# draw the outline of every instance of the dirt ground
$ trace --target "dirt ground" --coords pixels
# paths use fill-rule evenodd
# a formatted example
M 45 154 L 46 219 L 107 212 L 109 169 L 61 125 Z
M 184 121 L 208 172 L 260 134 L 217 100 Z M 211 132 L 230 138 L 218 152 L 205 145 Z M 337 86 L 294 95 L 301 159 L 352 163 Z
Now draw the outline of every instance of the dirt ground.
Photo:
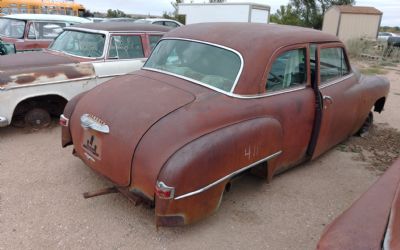
M 11 128 L 0 128 L 0 249 L 314 249 L 324 227 L 362 194 L 381 174 L 390 161 L 399 155 L 399 132 L 395 129 L 400 129 L 400 68 L 388 72 L 386 76 L 391 80 L 391 90 L 384 113 L 375 115 L 375 126 L 366 138 L 351 138 L 314 161 L 295 168 L 274 178 L 270 185 L 255 177 L 246 176 L 235 182 L 229 193 L 225 194 L 220 208 L 216 214 L 196 224 L 178 228 L 161 228 L 157 231 L 154 225 L 154 211 L 141 206 L 135 207 L 126 198 L 119 194 L 115 194 L 84 200 L 81 193 L 109 186 L 109 183 L 86 167 L 81 161 L 71 155 L 72 148 L 62 149 L 60 145 L 60 128 L 56 126 L 52 128 L 34 132 L 27 130 Z

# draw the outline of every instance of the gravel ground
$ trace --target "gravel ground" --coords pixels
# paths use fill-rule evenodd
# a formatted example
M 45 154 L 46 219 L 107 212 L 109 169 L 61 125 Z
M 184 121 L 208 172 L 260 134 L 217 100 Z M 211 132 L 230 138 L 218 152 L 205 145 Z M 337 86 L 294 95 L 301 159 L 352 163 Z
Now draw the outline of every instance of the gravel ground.
M 95 190 L 111 185 L 86 167 L 81 161 L 71 155 L 71 148 L 64 149 L 60 148 L 60 128 L 55 126 L 48 129 L 37 131 L 9 128 L 0 128 L 0 249 L 206 249 L 314 249 L 324 227 L 362 194 L 379 176 L 390 161 L 378 162 L 374 160 L 374 143 L 386 139 L 365 140 L 361 143 L 357 142 L 358 138 L 352 138 L 312 162 L 304 164 L 274 178 L 271 184 L 252 176 L 246 176 L 235 182 L 230 191 L 224 197 L 219 211 L 211 217 L 193 225 L 177 228 L 160 228 L 158 231 L 154 225 L 154 211 L 141 206 L 135 207 L 126 198 L 119 194 L 112 194 L 86 200 L 82 197 L 82 192 Z M 375 115 L 376 131 L 391 129 L 390 135 L 397 136 L 395 129 L 400 129 L 400 83 L 398 71 L 390 71 L 387 76 L 392 82 L 391 92 L 384 113 Z M 391 159 L 396 157 L 396 152 L 390 152 Z M 371 132 L 369 136 L 381 136 Z

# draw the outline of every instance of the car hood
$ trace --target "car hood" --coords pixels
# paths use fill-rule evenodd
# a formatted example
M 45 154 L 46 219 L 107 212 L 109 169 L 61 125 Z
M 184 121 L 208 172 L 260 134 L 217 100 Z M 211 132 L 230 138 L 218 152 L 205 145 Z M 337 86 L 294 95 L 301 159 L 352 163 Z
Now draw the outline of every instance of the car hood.
M 191 93 L 158 80 L 152 79 L 144 76 L 131 74 L 126 76 L 115 78 L 95 88 L 84 95 L 78 102 L 70 119 L 70 128 L 74 146 L 78 156 L 89 166 L 112 181 L 116 186 L 129 186 L 131 179 L 131 167 L 133 155 L 141 139 L 151 126 L 168 114 L 195 100 L 195 96 Z M 81 119 L 94 125 L 89 128 L 82 128 Z M 108 125 L 109 133 L 96 131 L 99 127 L 104 128 Z M 84 127 L 88 124 L 83 121 Z
M 40 52 L 33 52 L 19 53 L 10 55 L 0 56 L 0 71 L 15 70 L 24 69 L 34 67 L 45 67 L 63 64 L 77 63 L 80 62 L 76 59 L 68 56 L 54 54 L 48 51 L 42 51 Z
M 12 55 L 0 56 L 0 88 L 7 88 L 18 87 L 26 85 L 43 84 L 55 82 L 70 81 L 68 80 L 87 78 L 93 78 L 96 76 L 94 68 L 91 63 L 80 63 L 72 58 L 56 55 L 46 52 L 35 52 L 31 53 L 23 53 Z

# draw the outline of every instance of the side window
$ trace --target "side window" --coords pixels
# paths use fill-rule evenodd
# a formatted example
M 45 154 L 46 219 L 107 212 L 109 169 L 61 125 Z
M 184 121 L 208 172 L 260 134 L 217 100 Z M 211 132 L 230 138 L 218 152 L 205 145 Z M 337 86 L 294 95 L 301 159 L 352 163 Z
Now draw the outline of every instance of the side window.
M 343 76 L 349 73 L 349 68 L 346 61 L 344 52 L 342 48 L 322 48 L 320 51 L 320 75 L 322 84 L 329 81 Z
M 269 91 L 275 91 L 301 85 L 307 83 L 306 56 L 306 49 L 298 49 L 294 50 L 288 51 L 279 56 L 273 63 L 267 79 L 266 90 Z
M 110 44 L 110 47 L 108 55 L 109 58 L 118 59 L 124 59 L 143 58 L 144 56 L 143 48 L 141 38 L 140 36 L 135 35 L 127 36 L 129 35 L 121 36 L 123 35 L 119 36 L 112 36 Z
M 20 7 L 20 13 L 28 13 L 28 9 L 26 4 L 21 4 Z
M 53 39 L 58 36 L 58 35 L 63 29 L 66 25 L 65 23 L 49 22 L 36 22 L 31 24 L 29 28 L 28 38 L 31 39 Z
M 160 25 L 164 25 L 164 22 L 162 21 L 157 21 L 152 23 L 153 24 Z
M 68 8 L 67 6 L 66 11 L 66 15 L 73 15 L 73 11 L 72 8 Z
M 171 27 L 175 28 L 179 26 L 175 23 L 170 21 L 165 21 L 165 26 Z
M 160 39 L 161 39 L 162 35 L 149 35 L 149 44 L 152 51 L 153 49 Z

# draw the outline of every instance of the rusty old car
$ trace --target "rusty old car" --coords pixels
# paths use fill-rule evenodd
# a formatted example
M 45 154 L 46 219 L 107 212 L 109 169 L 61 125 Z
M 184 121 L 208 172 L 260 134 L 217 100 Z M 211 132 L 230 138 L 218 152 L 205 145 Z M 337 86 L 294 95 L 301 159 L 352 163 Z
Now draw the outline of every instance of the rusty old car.
M 400 159 L 398 159 L 375 183 L 348 209 L 327 226 L 317 246 L 317 250 L 333 250 L 350 249 L 355 250 L 374 249 L 391 250 L 400 249 Z
M 234 23 L 206 23 L 184 26 L 170 31 L 159 42 L 142 69 L 125 76 L 116 78 L 72 99 L 67 105 L 61 118 L 63 146 L 73 145 L 73 153 L 91 168 L 111 181 L 114 185 L 107 189 L 87 193 L 86 197 L 112 192 L 119 191 L 133 200 L 155 206 L 156 224 L 160 226 L 184 225 L 194 222 L 214 212 L 218 208 L 225 189 L 230 186 L 231 181 L 245 172 L 250 172 L 270 180 L 275 175 L 291 167 L 315 158 L 358 131 L 366 129 L 372 120 L 371 110 L 382 112 L 389 89 L 389 82 L 384 78 L 363 76 L 353 70 L 349 62 L 344 45 L 336 37 L 314 30 L 296 27 L 264 24 Z
M 68 27 L 72 25 L 83 23 L 90 23 L 91 21 L 87 19 L 73 16 L 59 15 L 35 14 L 14 14 L 0 17 L 0 36 L 5 42 L 14 44 L 17 52 L 22 52 L 40 50 L 47 48 L 63 29 L 64 27 Z
M 48 125 L 51 120 L 51 115 L 59 116 L 68 100 L 78 94 L 106 81 L 116 76 L 140 69 L 146 58 L 150 55 L 152 48 L 169 28 L 157 25 L 150 25 L 122 23 L 88 23 L 65 28 L 62 32 L 47 50 L 38 52 L 30 52 L 8 55 L 0 57 L 0 127 L 7 126 L 11 123 L 17 126 L 28 126 L 42 127 Z

